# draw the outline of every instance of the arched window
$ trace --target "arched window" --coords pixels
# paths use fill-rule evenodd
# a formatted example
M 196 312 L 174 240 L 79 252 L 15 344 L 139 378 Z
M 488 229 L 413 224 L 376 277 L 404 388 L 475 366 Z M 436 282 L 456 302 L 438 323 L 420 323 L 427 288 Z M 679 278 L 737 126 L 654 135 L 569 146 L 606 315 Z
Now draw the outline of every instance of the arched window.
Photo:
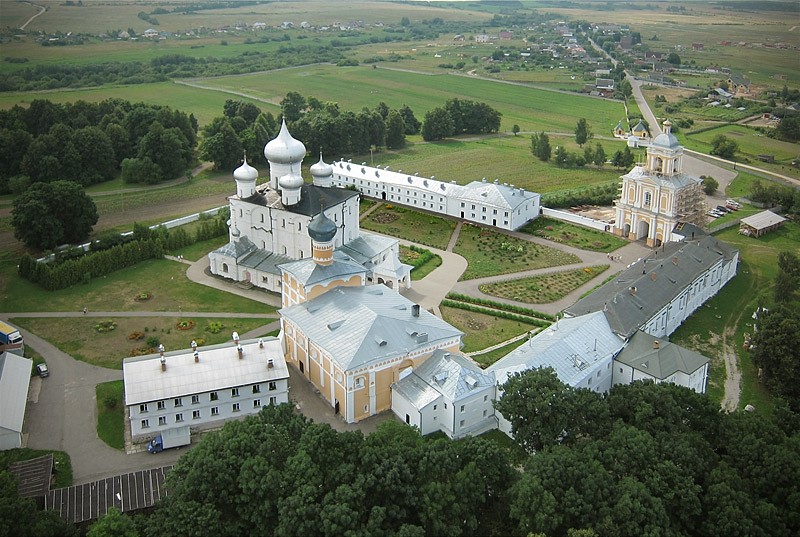
M 223 263 L 222 266 L 222 271 L 226 273 L 228 273 L 229 269 L 227 263 Z

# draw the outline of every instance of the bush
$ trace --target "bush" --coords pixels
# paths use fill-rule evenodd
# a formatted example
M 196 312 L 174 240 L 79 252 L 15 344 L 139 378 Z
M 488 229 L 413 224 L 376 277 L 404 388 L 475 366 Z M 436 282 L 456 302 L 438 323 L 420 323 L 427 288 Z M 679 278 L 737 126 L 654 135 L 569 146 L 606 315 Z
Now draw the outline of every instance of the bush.
M 212 322 L 206 327 L 206 331 L 207 331 L 213 334 L 216 334 L 222 331 L 225 327 L 221 322 Z
M 158 336 L 149 336 L 146 341 L 146 345 L 150 348 L 156 348 L 161 344 L 160 339 Z

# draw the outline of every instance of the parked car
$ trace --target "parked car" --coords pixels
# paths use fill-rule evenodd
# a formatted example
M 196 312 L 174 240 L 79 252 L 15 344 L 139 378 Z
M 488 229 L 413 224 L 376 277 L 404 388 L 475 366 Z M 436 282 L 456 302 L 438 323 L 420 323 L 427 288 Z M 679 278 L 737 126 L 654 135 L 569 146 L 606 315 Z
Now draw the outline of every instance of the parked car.
M 43 378 L 49 376 L 49 370 L 46 364 L 47 363 L 41 363 L 36 365 L 36 371 L 39 376 Z
M 714 208 L 719 212 L 723 214 L 726 214 L 732 211 L 723 206 L 719 205 Z
M 736 207 L 737 209 L 741 208 L 741 204 L 738 202 L 732 199 L 727 199 L 726 202 L 726 206 Z

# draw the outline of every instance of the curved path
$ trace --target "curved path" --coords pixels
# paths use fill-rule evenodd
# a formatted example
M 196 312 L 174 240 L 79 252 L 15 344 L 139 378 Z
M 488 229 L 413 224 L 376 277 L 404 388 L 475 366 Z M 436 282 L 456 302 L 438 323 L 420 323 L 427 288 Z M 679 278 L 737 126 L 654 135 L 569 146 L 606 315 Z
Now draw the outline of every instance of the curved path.
M 33 20 L 41 15 L 45 12 L 47 8 L 43 6 L 29 2 L 24 2 L 30 5 L 39 9 L 39 12 L 30 17 L 23 25 L 18 28 L 23 31 Z

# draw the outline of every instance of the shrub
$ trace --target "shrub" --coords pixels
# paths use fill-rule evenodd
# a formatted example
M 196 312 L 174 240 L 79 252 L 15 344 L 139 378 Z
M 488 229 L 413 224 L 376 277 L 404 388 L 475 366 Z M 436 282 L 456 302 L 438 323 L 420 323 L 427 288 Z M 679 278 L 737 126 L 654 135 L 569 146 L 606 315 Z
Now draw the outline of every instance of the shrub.
M 160 339 L 158 336 L 149 336 L 146 341 L 146 345 L 151 348 L 155 348 L 159 346 L 161 344 Z
M 207 331 L 213 334 L 216 334 L 220 332 L 225 328 L 223 324 L 220 322 L 212 322 L 206 327 L 206 331 Z

